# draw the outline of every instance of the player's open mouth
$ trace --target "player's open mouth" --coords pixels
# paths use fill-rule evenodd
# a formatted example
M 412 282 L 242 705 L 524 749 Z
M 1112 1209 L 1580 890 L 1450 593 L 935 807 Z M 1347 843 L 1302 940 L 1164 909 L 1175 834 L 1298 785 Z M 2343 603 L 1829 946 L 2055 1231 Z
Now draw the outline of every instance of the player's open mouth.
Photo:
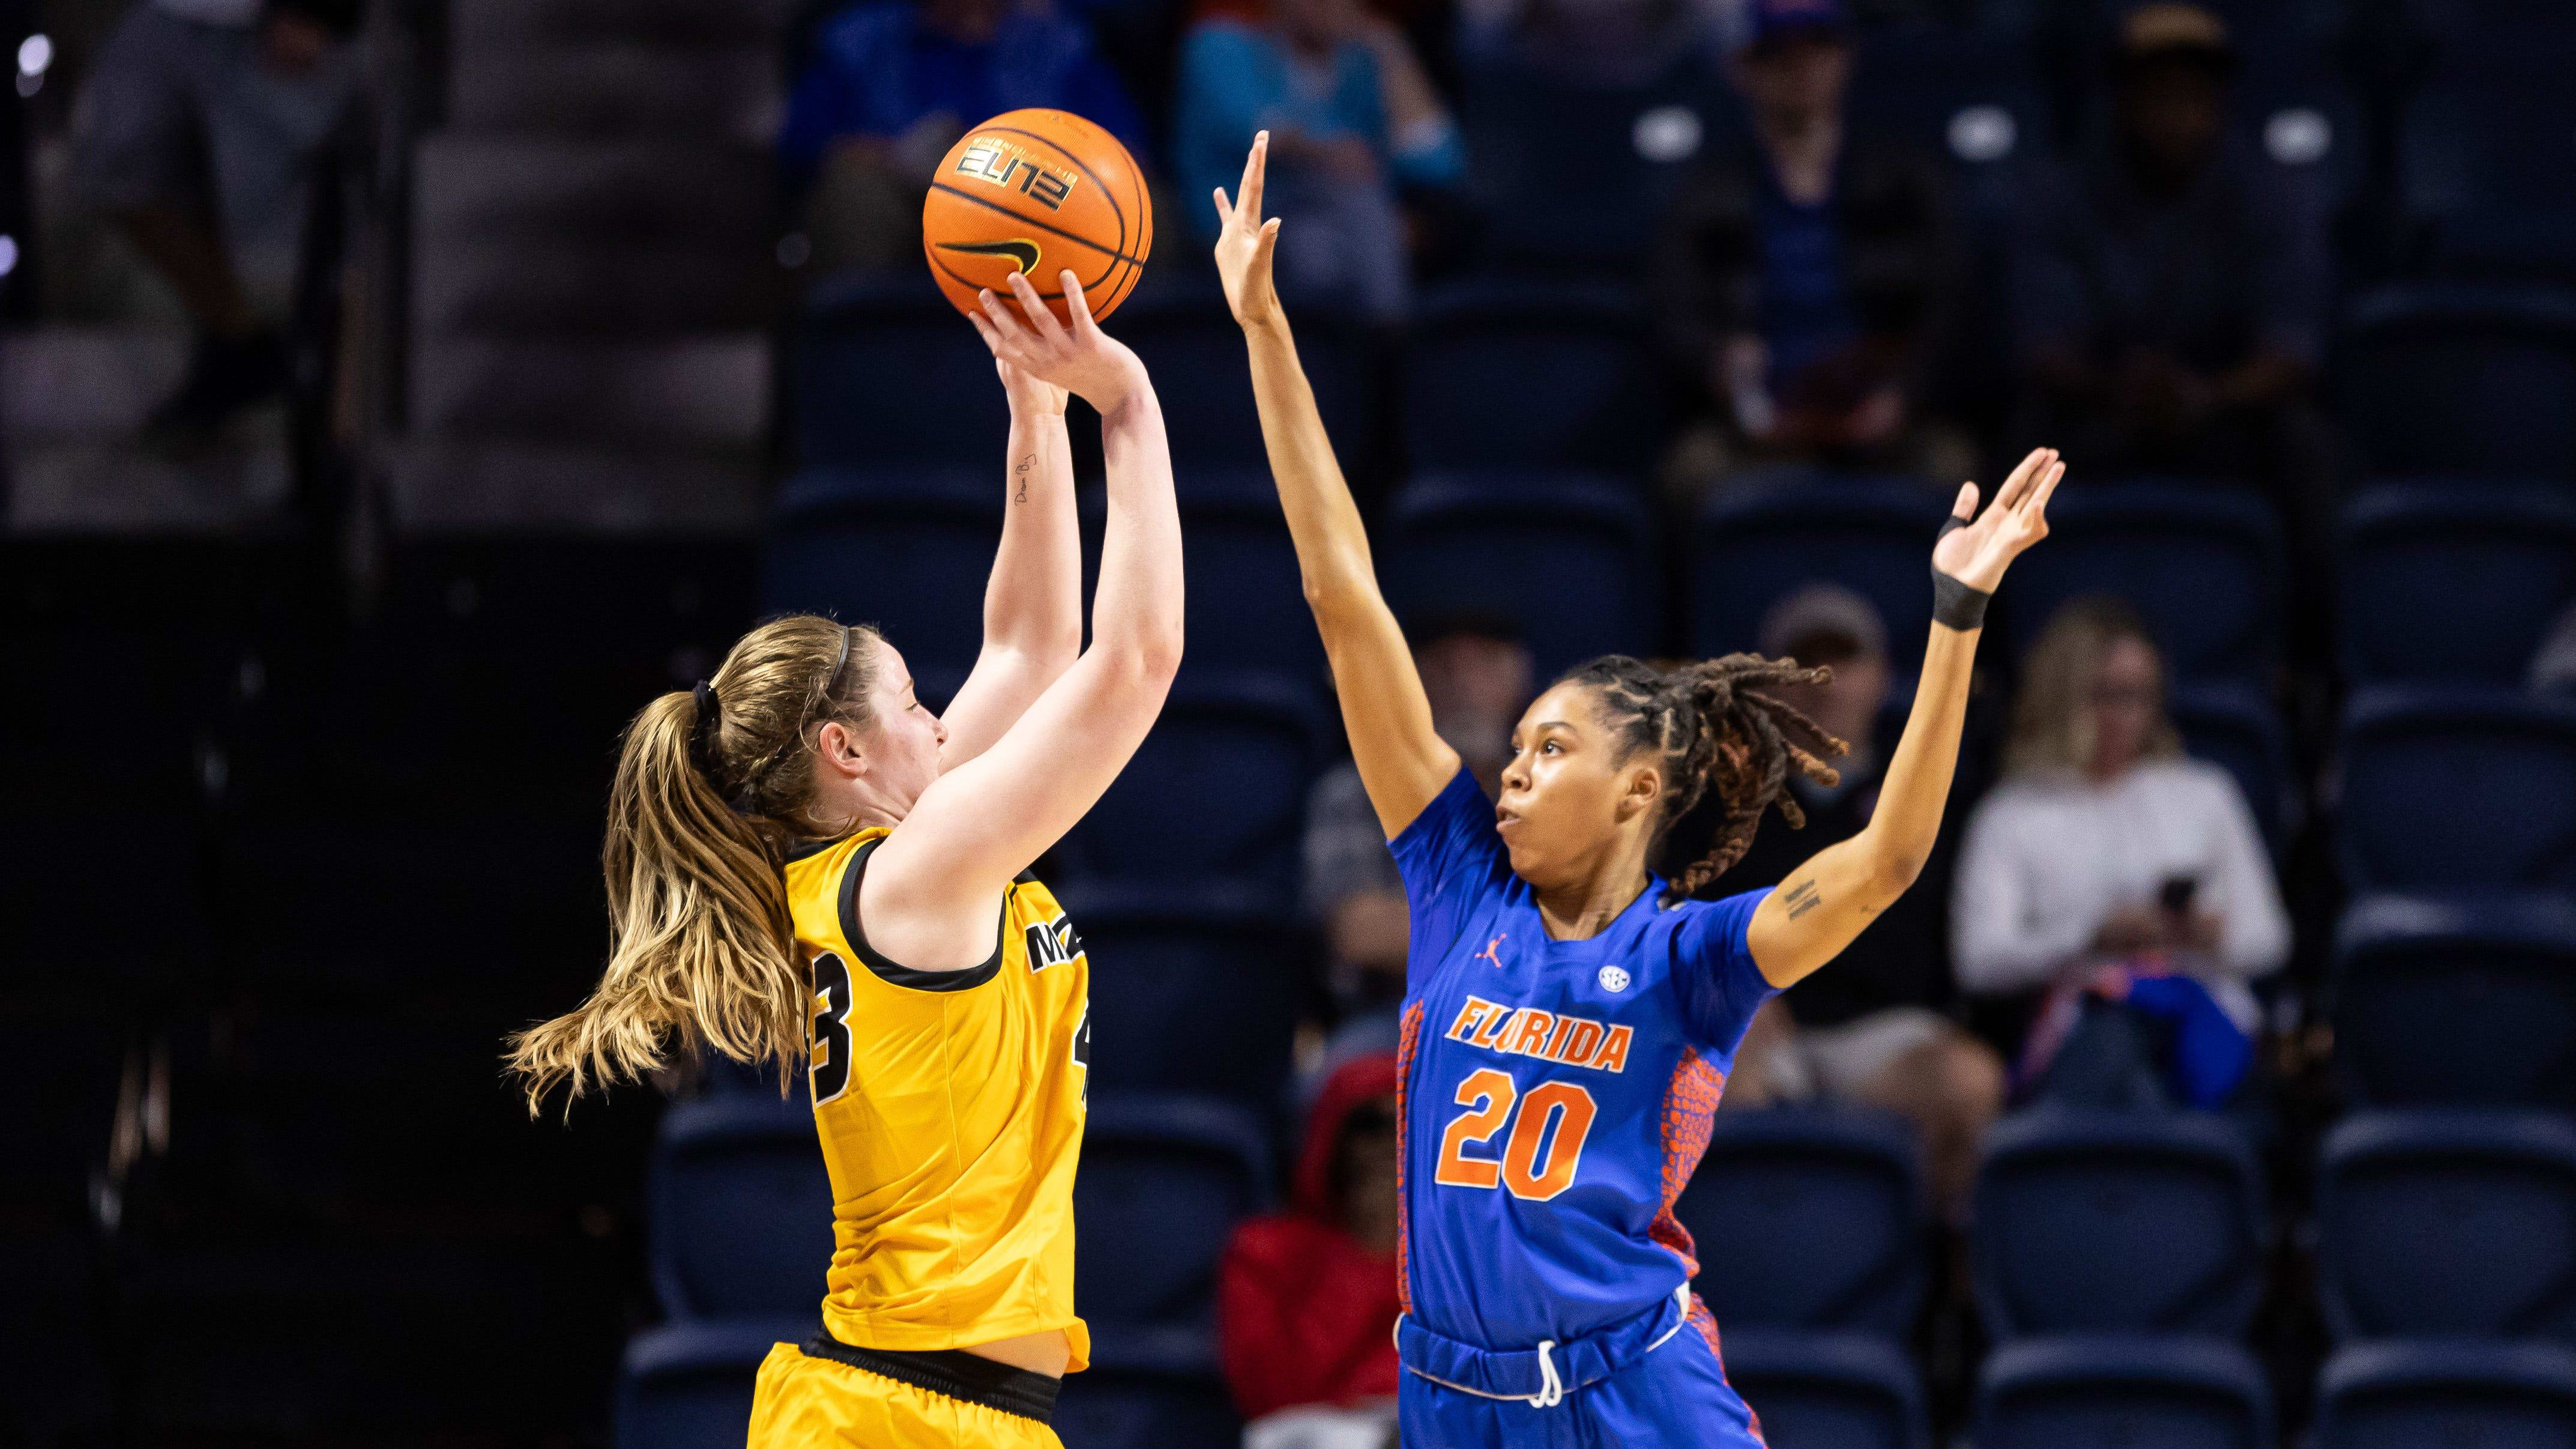
M 1514 811 L 1498 806 L 1496 812 L 1497 829 L 1505 829 L 1518 823 L 1520 817 Z

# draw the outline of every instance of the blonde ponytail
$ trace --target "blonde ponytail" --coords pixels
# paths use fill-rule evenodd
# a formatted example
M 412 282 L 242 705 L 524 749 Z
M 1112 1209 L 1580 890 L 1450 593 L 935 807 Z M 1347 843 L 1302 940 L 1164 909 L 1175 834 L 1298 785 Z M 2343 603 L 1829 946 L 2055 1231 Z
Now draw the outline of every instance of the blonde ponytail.
M 609 807 L 603 862 L 612 934 L 609 960 L 596 991 L 574 1011 L 509 1039 L 506 1064 L 524 1083 L 532 1115 L 559 1083 L 572 1095 L 648 1076 L 674 1057 L 707 1048 L 747 1063 L 776 1063 L 783 1091 L 805 1053 L 809 996 L 781 874 L 786 847 L 796 838 L 828 834 L 839 825 L 812 819 L 811 748 L 823 722 L 865 729 L 875 669 L 874 631 L 795 615 L 763 625 L 737 643 L 709 686 L 654 698 L 627 728 Z

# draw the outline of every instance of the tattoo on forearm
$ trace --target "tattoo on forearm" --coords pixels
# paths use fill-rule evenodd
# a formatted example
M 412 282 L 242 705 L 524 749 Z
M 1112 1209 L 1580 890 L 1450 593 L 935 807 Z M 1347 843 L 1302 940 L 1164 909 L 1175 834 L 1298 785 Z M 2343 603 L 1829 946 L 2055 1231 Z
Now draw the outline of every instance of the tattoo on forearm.
M 1788 918 L 1795 921 L 1821 903 L 1821 895 L 1812 877 L 1791 887 L 1784 896 Z
M 1024 504 L 1028 498 L 1028 480 L 1036 459 L 1036 455 L 1032 454 L 1022 457 L 1013 469 L 1017 482 L 1017 487 L 1013 500 L 1015 504 Z

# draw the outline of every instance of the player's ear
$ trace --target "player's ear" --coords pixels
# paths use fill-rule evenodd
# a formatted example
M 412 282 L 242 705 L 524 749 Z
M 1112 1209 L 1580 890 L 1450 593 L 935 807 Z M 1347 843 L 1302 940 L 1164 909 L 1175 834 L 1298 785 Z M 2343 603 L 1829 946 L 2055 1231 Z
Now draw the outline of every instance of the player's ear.
M 1641 815 L 1651 815 L 1659 806 L 1665 783 L 1660 765 L 1650 762 L 1642 762 L 1628 766 L 1626 783 L 1620 793 L 1618 804 L 1618 818 L 1623 822 Z
M 868 773 L 869 762 L 861 750 L 855 734 L 845 723 L 835 720 L 825 722 L 817 732 L 816 754 L 822 766 L 846 778 L 858 778 Z

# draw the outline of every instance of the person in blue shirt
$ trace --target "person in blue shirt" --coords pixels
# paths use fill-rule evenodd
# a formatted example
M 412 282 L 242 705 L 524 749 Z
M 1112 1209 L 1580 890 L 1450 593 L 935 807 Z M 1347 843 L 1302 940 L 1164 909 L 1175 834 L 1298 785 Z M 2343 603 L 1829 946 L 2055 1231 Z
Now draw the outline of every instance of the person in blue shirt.
M 1409 300 L 1409 264 L 1399 189 L 1437 189 L 1455 184 L 1465 168 L 1457 131 L 1400 30 L 1352 0 L 1269 0 L 1266 19 L 1257 23 L 1223 16 L 1202 20 L 1188 34 L 1181 49 L 1174 128 L 1176 166 L 1189 194 L 1203 198 L 1233 178 L 1253 133 L 1267 128 L 1281 163 L 1272 200 L 1277 213 L 1297 220 L 1307 243 L 1287 261 L 1281 283 L 1293 301 L 1337 306 L 1373 321 L 1399 321 Z
M 1141 162 L 1148 157 L 1141 118 L 1080 21 L 1014 0 L 864 0 L 825 21 L 815 36 L 813 55 L 793 89 L 777 147 L 789 190 L 803 197 L 815 258 L 826 267 L 901 264 L 918 260 L 920 206 L 935 166 L 966 129 L 1004 111 L 1047 106 L 1084 116 L 1115 135 Z
M 1964 485 L 1930 555 L 1936 614 L 1912 711 L 1868 826 L 1793 869 L 1779 887 L 1707 902 L 1687 899 L 1741 855 L 1768 810 L 1800 824 L 1791 774 L 1830 782 L 1841 744 L 1763 690 L 1819 673 L 1747 654 L 1664 669 L 1619 656 L 1580 665 L 1539 696 L 1515 726 L 1499 799 L 1490 803 L 1438 733 L 1403 636 L 1376 585 L 1365 531 L 1305 382 L 1270 276 L 1281 222 L 1260 220 L 1264 155 L 1256 140 L 1216 249 L 1220 277 L 1244 334 L 1270 462 L 1330 663 L 1357 767 L 1404 877 L 1411 932 L 1399 1049 L 1399 1422 L 1409 1449 L 1515 1445 L 1759 1445 L 1759 1424 L 1727 1382 L 1710 1313 L 1689 1291 L 1695 1247 L 1671 1209 L 1695 1168 L 1739 1041 L 1763 1001 L 1828 963 L 1911 885 L 1933 848 L 1956 758 L 1984 605 L 2013 558 L 2040 539 L 2063 464 L 2046 448 L 2027 457 L 1980 516 L 1976 485 Z M 1724 806 L 1711 847 L 1667 883 L 1648 868 L 1663 829 L 1704 794 Z

